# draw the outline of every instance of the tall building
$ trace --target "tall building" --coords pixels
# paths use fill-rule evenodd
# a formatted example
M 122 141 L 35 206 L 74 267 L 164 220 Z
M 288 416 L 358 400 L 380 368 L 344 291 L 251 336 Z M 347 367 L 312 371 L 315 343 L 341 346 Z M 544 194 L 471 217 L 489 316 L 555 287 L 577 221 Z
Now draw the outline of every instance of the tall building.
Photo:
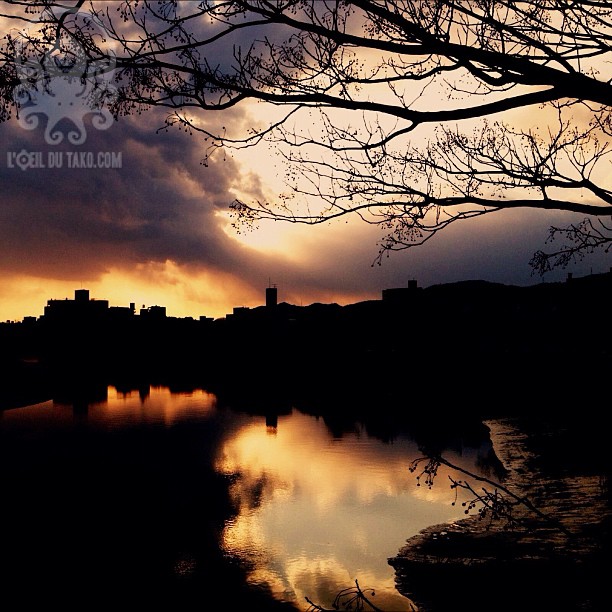
M 277 293 L 277 287 L 274 285 L 266 288 L 266 307 L 270 308 L 276 306 L 278 297 Z

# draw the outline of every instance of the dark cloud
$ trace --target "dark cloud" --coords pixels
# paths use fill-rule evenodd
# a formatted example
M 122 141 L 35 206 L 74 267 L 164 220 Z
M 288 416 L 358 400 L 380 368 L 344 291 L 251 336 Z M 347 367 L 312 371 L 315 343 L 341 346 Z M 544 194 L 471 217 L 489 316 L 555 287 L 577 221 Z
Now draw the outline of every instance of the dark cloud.
M 240 169 L 232 159 L 213 158 L 206 167 L 200 164 L 203 154 L 202 140 L 174 130 L 158 135 L 154 129 L 164 121 L 160 112 L 122 120 L 105 132 L 99 132 L 89 126 L 86 143 L 77 147 L 66 143 L 56 146 L 45 144 L 41 129 L 30 133 L 13 121 L 0 125 L 2 139 L 0 173 L 2 200 L 0 211 L 0 267 L 15 273 L 43 275 L 56 278 L 99 274 L 110 266 L 124 267 L 137 263 L 172 260 L 180 264 L 199 265 L 232 272 L 253 266 L 244 249 L 224 233 L 216 213 L 227 209 L 233 197 L 230 190 L 241 182 Z M 101 151 L 121 154 L 122 167 L 115 169 L 68 168 L 68 153 L 99 155 Z M 47 167 L 49 154 L 63 155 L 63 168 L 8 167 L 8 156 L 22 151 L 39 154 Z
M 173 262 L 197 276 L 198 271 L 232 277 L 257 290 L 270 278 L 280 286 L 281 298 L 290 301 L 344 301 L 362 296 L 378 297 L 382 288 L 404 285 L 414 277 L 423 285 L 476 278 L 525 285 L 537 282 L 528 265 L 529 256 L 542 245 L 552 217 L 536 211 L 515 212 L 451 228 L 425 246 L 390 256 L 380 267 L 371 265 L 377 253 L 378 230 L 356 222 L 324 229 L 313 227 L 287 255 L 269 254 L 243 246 L 227 234 L 218 213 L 227 210 L 236 188 L 260 198 L 262 187 L 256 175 L 247 172 L 231 159 L 218 155 L 203 167 L 204 143 L 201 135 L 190 136 L 175 129 L 157 134 L 155 130 L 163 124 L 165 112 L 152 112 L 123 119 L 104 132 L 96 130 L 88 122 L 87 139 L 81 146 L 45 144 L 42 127 L 27 132 L 14 120 L 0 124 L 0 270 L 6 276 L 27 275 L 59 280 L 94 281 L 111 268 L 129 271 L 142 264 Z M 122 167 L 114 169 L 67 168 L 68 152 L 85 153 L 112 152 L 121 154 Z M 40 152 L 45 162 L 50 152 L 63 154 L 63 168 L 8 168 L 8 153 Z M 234 125 L 248 121 L 245 114 L 235 109 L 221 119 Z M 577 267 L 577 273 L 587 273 L 592 265 L 608 269 L 602 257 Z M 262 171 L 271 163 L 262 151 Z M 570 217 L 557 215 L 559 222 L 567 222 Z M 211 114 L 209 121 L 221 121 L 218 115 Z

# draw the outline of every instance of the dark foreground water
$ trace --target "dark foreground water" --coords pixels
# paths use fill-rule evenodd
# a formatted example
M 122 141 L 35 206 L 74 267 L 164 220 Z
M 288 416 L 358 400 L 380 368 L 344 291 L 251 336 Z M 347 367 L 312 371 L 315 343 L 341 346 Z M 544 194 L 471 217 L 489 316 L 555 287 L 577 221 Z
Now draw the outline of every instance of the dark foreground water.
M 417 486 L 407 467 L 420 453 L 411 433 L 386 431 L 384 442 L 358 423 L 347 429 L 295 410 L 269 418 L 234 411 L 208 392 L 173 393 L 162 387 L 122 393 L 109 386 L 96 401 L 54 401 L 0 412 L 1 574 L 0 607 L 5 610 L 38 609 L 95 609 L 240 610 L 307 609 L 306 597 L 330 608 L 334 594 L 358 580 L 362 586 L 376 588 L 376 604 L 389 611 L 410 609 L 410 601 L 395 589 L 393 569 L 388 563 L 408 538 L 427 526 L 461 517 L 462 508 L 451 505 L 453 493 L 444 483 L 432 489 Z M 450 450 L 448 457 L 470 470 L 480 469 L 490 449 L 484 444 Z

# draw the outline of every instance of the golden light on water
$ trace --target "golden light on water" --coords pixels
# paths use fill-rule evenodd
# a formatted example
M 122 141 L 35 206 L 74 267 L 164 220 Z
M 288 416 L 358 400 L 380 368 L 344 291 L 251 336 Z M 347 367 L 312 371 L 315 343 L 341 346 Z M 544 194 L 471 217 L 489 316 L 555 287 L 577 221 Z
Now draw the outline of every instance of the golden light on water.
M 216 406 L 216 396 L 203 390 L 195 390 L 190 393 L 173 393 L 166 387 L 146 387 L 142 389 L 123 392 L 112 386 L 99 390 L 99 397 L 82 400 L 70 398 L 49 401 L 11 411 L 2 412 L 3 421 L 9 423 L 14 419 L 20 423 L 31 417 L 31 421 L 57 427 L 72 425 L 74 419 L 73 408 L 86 410 L 81 416 L 86 417 L 88 425 L 108 427 L 114 424 L 118 427 L 133 424 L 154 424 L 168 427 L 180 421 L 193 417 L 200 417 L 212 413 Z
M 148 393 L 144 394 L 134 391 L 124 393 L 113 387 L 109 387 L 107 401 L 93 406 L 89 415 L 89 421 L 94 423 L 98 420 L 105 423 L 114 420 L 121 422 L 133 422 L 158 423 L 170 426 L 190 416 L 200 416 L 213 411 L 216 405 L 216 396 L 203 390 L 199 389 L 189 393 L 174 394 L 166 387 L 152 387 L 147 389 Z
M 230 489 L 237 511 L 226 524 L 219 543 L 227 554 L 249 562 L 249 583 L 268 586 L 277 599 L 290 601 L 299 606 L 305 603 L 305 597 L 328 607 L 338 592 L 359 583 L 362 588 L 374 588 L 376 605 L 388 610 L 409 610 L 409 602 L 395 589 L 395 573 L 387 560 L 398 553 L 407 539 L 429 526 L 464 518 L 464 507 L 451 505 L 454 497 L 447 478 L 448 471 L 441 468 L 433 488 L 417 487 L 416 474 L 409 471 L 410 462 L 422 455 L 413 439 L 399 435 L 389 444 L 368 436 L 364 426 L 354 425 L 351 431 L 335 437 L 323 419 L 297 412 L 271 419 L 216 410 L 216 396 L 200 389 L 189 393 L 172 393 L 169 388 L 145 386 L 124 392 L 113 386 L 103 386 L 79 400 L 66 397 L 2 413 L 3 426 L 31 436 L 45 435 L 54 429 L 86 428 L 99 431 L 120 431 L 136 427 L 170 428 L 178 423 L 199 423 L 210 418 L 211 426 L 224 428 L 214 464 L 215 470 L 232 475 Z M 472 449 L 463 456 L 445 452 L 444 457 L 475 473 L 480 450 Z M 194 573 L 194 557 L 187 551 L 175 560 L 174 573 L 183 576 Z M 204 437 L 199 448 L 203 454 L 210 450 Z
M 388 445 L 371 438 L 361 429 L 337 439 L 332 437 L 323 421 L 294 411 L 291 415 L 279 417 L 275 436 L 270 435 L 264 423 L 247 425 L 223 446 L 218 461 L 218 470 L 237 475 L 232 492 L 239 511 L 235 519 L 227 524 L 223 537 L 224 549 L 255 562 L 250 582 L 268 584 L 279 598 L 302 603 L 306 596 L 322 604 L 331 602 L 338 590 L 351 586 L 357 578 L 361 586 L 376 588 L 378 606 L 409 610 L 408 601 L 395 591 L 393 570 L 386 560 L 396 554 L 408 538 L 427 526 L 464 517 L 461 507 L 451 505 L 454 495 L 442 470 L 434 488 L 416 487 L 415 475 L 409 472 L 408 465 L 421 454 L 413 441 L 401 438 Z M 475 463 L 469 459 L 456 458 L 462 464 Z

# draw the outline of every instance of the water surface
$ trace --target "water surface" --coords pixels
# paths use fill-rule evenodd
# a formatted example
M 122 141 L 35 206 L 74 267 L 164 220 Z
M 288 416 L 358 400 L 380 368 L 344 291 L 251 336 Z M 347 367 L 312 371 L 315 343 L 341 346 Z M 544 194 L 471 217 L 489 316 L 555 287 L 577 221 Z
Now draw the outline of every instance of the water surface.
M 202 390 L 176 394 L 161 386 L 123 393 L 109 386 L 96 400 L 73 402 L 58 400 L 7 411 L 0 418 L 3 463 L 0 473 L 3 488 L 13 502 L 3 513 L 23 535 L 4 550 L 13 562 L 13 575 L 35 579 L 49 572 L 67 588 L 64 572 L 43 568 L 57 558 L 73 576 L 95 589 L 118 582 L 147 589 L 157 581 L 173 581 L 177 589 L 197 584 L 223 586 L 224 574 L 208 549 L 216 546 L 222 559 L 238 559 L 249 568 L 247 578 L 252 587 L 268 587 L 276 598 L 306 610 L 305 597 L 329 607 L 335 594 L 358 580 L 361 586 L 375 588 L 377 605 L 386 610 L 409 610 L 409 601 L 395 590 L 393 570 L 386 560 L 397 553 L 407 539 L 426 526 L 464 517 L 461 507 L 452 505 L 453 493 L 443 472 L 434 488 L 418 487 L 407 465 L 421 454 L 409 434 L 398 434 L 386 443 L 368 434 L 364 426 L 356 424 L 352 430 L 336 436 L 322 419 L 295 411 L 274 419 L 241 413 L 219 405 L 214 394 Z M 449 459 L 474 471 L 483 449 L 464 449 L 446 454 Z M 225 505 L 221 482 L 227 491 L 235 512 Z

